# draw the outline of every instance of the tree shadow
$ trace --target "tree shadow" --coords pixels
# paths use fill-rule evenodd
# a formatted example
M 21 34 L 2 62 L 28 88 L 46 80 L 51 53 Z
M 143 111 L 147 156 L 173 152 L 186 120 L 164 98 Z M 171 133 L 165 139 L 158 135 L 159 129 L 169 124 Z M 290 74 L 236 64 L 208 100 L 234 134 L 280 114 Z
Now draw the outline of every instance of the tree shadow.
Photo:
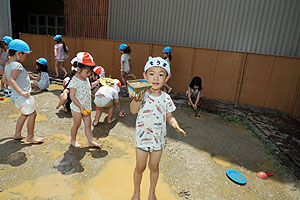
M 21 142 L 23 141 L 18 140 L 14 140 L 9 137 L 5 138 L 1 138 L 0 142 L 2 142 L 6 140 L 10 140 L 2 144 L 0 144 L 0 164 L 7 164 L 12 166 L 15 167 L 19 166 L 23 164 L 27 161 L 26 153 L 22 152 L 18 152 L 22 149 L 28 146 L 32 146 L 32 144 Z
M 106 116 L 103 122 L 99 122 L 97 126 L 94 127 L 92 131 L 93 137 L 98 139 L 99 138 L 104 138 L 108 136 L 111 129 L 113 129 L 119 121 L 118 119 L 113 122 L 114 123 L 108 124 L 107 119 L 109 118 Z
M 57 166 L 54 166 L 61 174 L 68 175 L 76 173 L 80 173 L 84 171 L 84 169 L 80 162 L 84 157 L 87 153 L 91 153 L 92 158 L 102 158 L 108 155 L 108 152 L 104 150 L 98 149 L 91 151 L 90 152 L 91 147 L 77 148 L 71 145 L 70 145 L 68 150 L 64 153 L 64 157 L 63 158 Z

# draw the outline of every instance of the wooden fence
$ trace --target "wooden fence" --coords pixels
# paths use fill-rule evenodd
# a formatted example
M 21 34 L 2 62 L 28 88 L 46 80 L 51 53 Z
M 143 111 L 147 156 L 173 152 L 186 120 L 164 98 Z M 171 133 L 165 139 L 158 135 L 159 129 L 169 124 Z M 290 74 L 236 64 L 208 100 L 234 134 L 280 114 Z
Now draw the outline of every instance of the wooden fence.
M 172 77 L 168 83 L 175 92 L 185 92 L 192 78 L 197 75 L 201 77 L 203 81 L 203 95 L 207 97 L 275 109 L 282 110 L 300 121 L 300 59 L 298 58 L 259 54 L 197 48 L 176 46 L 172 46 L 172 54 L 173 58 L 171 67 Z M 116 78 L 120 78 L 120 54 L 118 47 L 123 41 L 104 40 L 87 38 L 70 37 L 64 36 L 64 40 L 70 50 L 70 58 L 65 62 L 65 66 L 69 72 L 71 68 L 70 60 L 80 51 L 88 51 L 94 58 L 96 64 L 104 67 L 107 75 Z M 32 50 L 24 64 L 27 68 L 34 68 L 35 60 L 40 57 L 45 57 L 49 63 L 50 71 L 54 71 L 54 44 L 53 36 L 30 34 L 20 34 L 21 39 L 27 42 Z M 132 48 L 131 59 L 131 70 L 138 78 L 142 78 L 142 74 L 144 66 L 149 56 L 162 56 L 162 50 L 165 45 L 148 43 L 126 42 Z

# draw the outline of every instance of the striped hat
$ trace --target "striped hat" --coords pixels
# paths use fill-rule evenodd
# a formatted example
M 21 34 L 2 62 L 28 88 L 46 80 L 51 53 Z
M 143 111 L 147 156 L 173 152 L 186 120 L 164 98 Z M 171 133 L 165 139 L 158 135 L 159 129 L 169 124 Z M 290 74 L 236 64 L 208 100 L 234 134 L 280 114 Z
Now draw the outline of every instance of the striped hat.
M 105 76 L 105 71 L 103 67 L 101 66 L 97 66 L 93 68 L 93 71 L 101 77 L 99 78 L 104 78 Z
M 73 66 L 75 62 L 76 62 L 86 65 L 91 66 L 95 66 L 95 63 L 92 56 L 87 52 L 81 52 L 77 53 L 76 57 L 72 59 L 71 63 Z

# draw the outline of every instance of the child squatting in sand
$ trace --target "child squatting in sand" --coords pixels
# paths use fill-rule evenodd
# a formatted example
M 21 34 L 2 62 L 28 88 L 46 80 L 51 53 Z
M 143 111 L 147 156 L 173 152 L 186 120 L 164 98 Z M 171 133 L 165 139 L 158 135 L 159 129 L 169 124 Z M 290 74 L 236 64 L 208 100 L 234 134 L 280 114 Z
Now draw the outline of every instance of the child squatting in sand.
M 148 60 L 145 66 L 143 75 L 146 80 L 152 83 L 152 87 L 141 97 L 135 97 L 130 104 L 130 111 L 134 114 L 138 113 L 136 121 L 136 134 L 135 138 L 136 156 L 136 166 L 134 172 L 134 193 L 132 199 L 135 200 L 140 200 L 140 187 L 143 173 L 146 167 L 148 156 L 149 158 L 150 179 L 149 200 L 156 200 L 155 191 L 159 175 L 159 164 L 165 144 L 166 130 L 166 122 L 174 128 L 178 132 L 184 136 L 186 136 L 185 131 L 181 129 L 172 113 L 176 108 L 172 100 L 169 95 L 161 90 L 164 85 L 169 79 L 170 70 L 169 63 L 165 60 L 159 57 L 155 57 Z

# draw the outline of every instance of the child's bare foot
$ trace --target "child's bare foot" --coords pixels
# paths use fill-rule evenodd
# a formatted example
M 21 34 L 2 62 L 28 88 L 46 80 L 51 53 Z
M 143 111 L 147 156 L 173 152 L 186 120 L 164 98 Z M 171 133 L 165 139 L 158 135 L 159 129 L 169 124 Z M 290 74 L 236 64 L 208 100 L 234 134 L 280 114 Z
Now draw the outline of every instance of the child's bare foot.
M 24 135 L 14 135 L 13 134 L 12 139 L 17 140 L 21 140 L 27 137 L 23 136 Z
M 110 120 L 108 120 L 108 124 L 109 124 L 115 121 L 117 119 L 114 117 Z
M 31 137 L 27 137 L 26 140 L 27 142 L 35 144 L 43 143 L 44 138 L 35 136 Z
M 89 143 L 88 145 L 89 147 L 100 148 L 101 150 L 102 146 L 102 145 L 97 143 L 93 141 L 94 142 Z
M 131 200 L 140 200 L 140 193 L 139 192 L 135 192 L 132 197 Z
M 92 124 L 94 127 L 98 125 L 99 121 L 97 122 L 94 120 L 92 123 Z
M 73 147 L 80 148 L 83 146 L 80 144 L 75 140 L 70 140 L 70 142 Z
M 155 197 L 155 193 L 153 193 L 149 192 L 149 196 L 148 199 L 151 200 L 157 200 L 156 195 Z

